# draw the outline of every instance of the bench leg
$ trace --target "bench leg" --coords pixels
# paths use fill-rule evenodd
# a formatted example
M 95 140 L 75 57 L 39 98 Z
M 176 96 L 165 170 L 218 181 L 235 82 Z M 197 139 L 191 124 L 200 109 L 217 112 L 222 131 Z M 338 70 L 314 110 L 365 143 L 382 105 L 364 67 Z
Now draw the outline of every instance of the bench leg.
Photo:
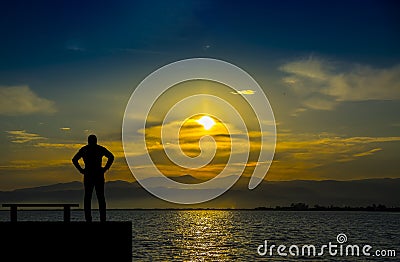
M 70 206 L 64 206 L 64 222 L 70 222 Z
M 10 218 L 11 222 L 17 222 L 17 206 L 11 206 L 10 209 Z

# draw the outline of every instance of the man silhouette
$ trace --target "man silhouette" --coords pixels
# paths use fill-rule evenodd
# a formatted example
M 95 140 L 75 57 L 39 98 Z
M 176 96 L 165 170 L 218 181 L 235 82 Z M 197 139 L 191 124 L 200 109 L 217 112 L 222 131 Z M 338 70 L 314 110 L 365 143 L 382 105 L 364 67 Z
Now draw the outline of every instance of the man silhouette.
M 84 196 L 84 209 L 85 219 L 88 223 L 92 221 L 91 210 L 91 204 L 93 189 L 95 189 L 99 206 L 100 220 L 102 222 L 106 221 L 106 204 L 104 192 L 104 182 L 105 184 L 104 174 L 111 166 L 114 160 L 114 157 L 112 153 L 104 147 L 97 144 L 97 137 L 94 135 L 88 135 L 88 144 L 82 147 L 75 155 L 72 160 L 73 163 L 80 173 L 84 175 L 84 187 L 85 191 Z M 102 158 L 107 157 L 107 164 L 102 168 Z M 82 168 L 78 162 L 81 157 L 84 162 L 84 168 Z

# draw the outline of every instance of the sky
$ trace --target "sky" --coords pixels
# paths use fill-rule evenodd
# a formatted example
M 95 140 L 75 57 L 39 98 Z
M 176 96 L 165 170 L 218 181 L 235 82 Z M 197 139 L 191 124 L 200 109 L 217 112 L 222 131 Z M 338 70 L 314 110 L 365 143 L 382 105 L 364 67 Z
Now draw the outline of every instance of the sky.
M 78 149 L 86 143 L 88 134 L 96 133 L 99 142 L 115 154 L 115 163 L 106 174 L 106 180 L 135 180 L 127 165 L 121 139 L 124 112 L 130 97 L 137 86 L 151 73 L 163 66 L 184 59 L 201 57 L 219 59 L 240 67 L 254 78 L 267 96 L 275 117 L 277 138 L 275 155 L 265 179 L 273 181 L 282 180 L 345 180 L 389 177 L 400 178 L 400 116 L 400 5 L 395 1 L 52 1 L 0 1 L 0 147 L 0 191 L 80 180 L 81 176 L 73 167 L 71 159 Z M 182 120 L 182 140 L 187 154 L 199 152 L 198 139 L 203 134 L 213 135 L 199 125 L 198 116 Z M 209 167 L 191 175 L 206 178 L 214 177 L 226 159 L 229 146 L 222 135 L 230 122 L 216 119 L 219 137 L 215 144 L 222 147 Z M 145 131 L 151 136 L 159 128 L 164 124 L 156 121 L 147 126 Z M 168 175 L 186 175 L 170 165 L 162 167 Z M 160 112 L 172 98 L 165 93 L 158 104 Z M 244 87 L 244 92 L 237 97 L 249 97 L 259 95 Z M 249 175 L 255 163 L 249 160 L 245 174 Z M 259 147 L 252 145 L 250 154 L 257 153 Z M 159 116 L 156 109 L 152 116 Z

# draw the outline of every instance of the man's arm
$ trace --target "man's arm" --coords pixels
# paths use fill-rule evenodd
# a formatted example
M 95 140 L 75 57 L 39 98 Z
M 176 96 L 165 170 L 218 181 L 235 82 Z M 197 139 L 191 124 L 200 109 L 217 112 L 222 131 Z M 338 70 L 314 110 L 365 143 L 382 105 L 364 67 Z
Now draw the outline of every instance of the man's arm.
M 105 148 L 104 149 L 104 156 L 107 157 L 107 162 L 105 166 L 104 167 L 104 171 L 107 171 L 111 166 L 114 160 L 114 156 L 110 151 Z
M 84 169 L 80 166 L 79 161 L 79 160 L 82 156 L 81 154 L 81 150 L 79 150 L 72 159 L 72 162 L 77 169 L 80 173 L 84 174 Z

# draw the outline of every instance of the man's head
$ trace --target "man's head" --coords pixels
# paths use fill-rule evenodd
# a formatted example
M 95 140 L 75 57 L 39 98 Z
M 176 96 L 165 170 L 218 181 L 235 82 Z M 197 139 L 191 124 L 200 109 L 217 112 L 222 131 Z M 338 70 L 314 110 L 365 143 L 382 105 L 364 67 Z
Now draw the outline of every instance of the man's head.
M 96 135 L 92 135 L 94 134 L 88 136 L 88 144 L 91 145 L 96 145 L 97 143 L 97 139 Z

